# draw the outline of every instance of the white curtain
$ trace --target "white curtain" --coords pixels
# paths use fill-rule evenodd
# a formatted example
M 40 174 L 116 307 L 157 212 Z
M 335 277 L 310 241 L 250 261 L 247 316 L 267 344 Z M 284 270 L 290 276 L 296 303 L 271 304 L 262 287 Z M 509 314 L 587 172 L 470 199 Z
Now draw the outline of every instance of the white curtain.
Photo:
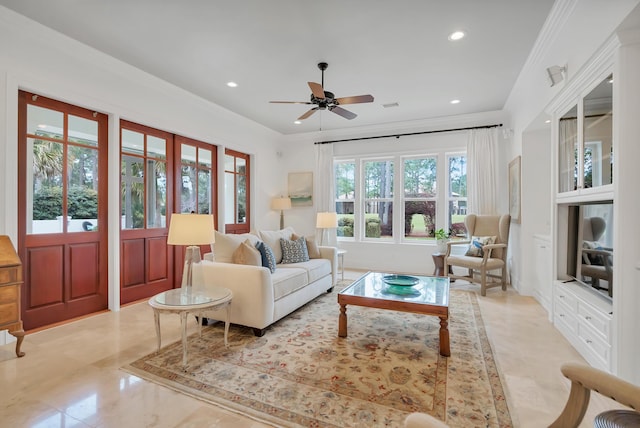
M 575 184 L 575 151 L 577 147 L 577 119 L 561 119 L 559 123 L 559 167 L 560 171 L 559 178 L 559 190 L 561 192 L 574 190 Z
M 317 212 L 335 212 L 334 166 L 333 165 L 333 144 L 316 144 L 316 177 L 315 181 L 316 197 L 316 206 Z M 318 231 L 319 234 L 324 232 L 324 237 L 323 241 L 324 245 L 336 245 L 336 229 L 328 229 L 325 231 Z
M 493 215 L 497 214 L 497 193 L 496 186 L 498 137 L 497 128 L 483 128 L 470 130 L 468 134 L 467 151 L 467 170 L 468 208 L 468 212 L 483 215 Z

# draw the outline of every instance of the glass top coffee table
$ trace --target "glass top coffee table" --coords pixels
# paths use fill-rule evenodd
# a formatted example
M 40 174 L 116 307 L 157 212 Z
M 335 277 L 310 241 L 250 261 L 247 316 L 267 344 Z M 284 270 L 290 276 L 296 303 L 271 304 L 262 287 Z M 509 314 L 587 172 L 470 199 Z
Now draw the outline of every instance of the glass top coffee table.
M 438 316 L 440 320 L 439 343 L 441 356 L 450 356 L 450 349 L 448 325 L 449 307 L 449 277 L 434 277 L 392 274 L 393 273 L 368 272 L 338 294 L 338 302 L 340 306 L 339 325 L 338 337 L 347 337 L 347 321 L 346 306 L 350 304 L 359 306 Z

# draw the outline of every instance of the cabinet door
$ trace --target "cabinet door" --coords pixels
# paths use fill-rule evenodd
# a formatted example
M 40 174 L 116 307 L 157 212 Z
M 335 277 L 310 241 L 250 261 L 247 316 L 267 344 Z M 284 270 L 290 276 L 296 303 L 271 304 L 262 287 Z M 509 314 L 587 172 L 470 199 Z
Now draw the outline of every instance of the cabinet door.
M 536 294 L 540 302 L 549 313 L 551 309 L 552 290 L 551 261 L 550 241 L 542 238 L 536 238 L 534 239 L 535 274 Z

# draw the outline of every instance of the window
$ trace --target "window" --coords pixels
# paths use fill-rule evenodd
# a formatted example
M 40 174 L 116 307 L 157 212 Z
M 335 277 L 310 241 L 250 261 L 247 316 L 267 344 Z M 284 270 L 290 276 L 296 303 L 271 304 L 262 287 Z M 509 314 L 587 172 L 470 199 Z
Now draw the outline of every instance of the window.
M 180 155 L 180 161 L 179 202 L 178 212 L 185 213 L 212 214 L 216 214 L 215 205 L 215 189 L 216 147 L 183 137 L 176 136 L 176 141 Z
M 249 184 L 250 180 L 250 159 L 249 155 L 231 150 L 225 149 L 225 213 L 226 233 L 248 233 L 250 226 L 250 209 L 249 204 L 250 188 Z
M 338 221 L 337 236 L 344 237 L 354 237 L 354 223 L 355 191 L 355 161 L 340 161 L 335 163 L 335 170 L 336 212 L 338 215 Z
M 467 186 L 466 155 L 441 152 L 427 155 L 413 155 L 376 158 L 338 159 L 334 160 L 335 183 L 335 203 L 338 220 L 337 236 L 341 239 L 353 239 L 357 241 L 384 240 L 398 242 L 433 242 L 435 231 L 441 228 L 456 235 L 465 233 L 464 221 L 467 204 Z M 400 166 L 400 180 L 395 179 L 396 166 Z M 440 170 L 438 166 L 447 166 Z

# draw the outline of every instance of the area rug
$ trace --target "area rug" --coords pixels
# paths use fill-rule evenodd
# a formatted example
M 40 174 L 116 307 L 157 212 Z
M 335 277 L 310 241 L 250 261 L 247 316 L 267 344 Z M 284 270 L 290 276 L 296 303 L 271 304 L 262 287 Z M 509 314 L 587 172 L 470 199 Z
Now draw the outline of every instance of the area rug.
M 439 356 L 439 319 L 435 317 L 353 306 L 348 306 L 348 338 L 337 338 L 339 307 L 336 292 L 325 294 L 270 327 L 262 338 L 255 337 L 251 329 L 232 326 L 229 333 L 229 348 L 224 347 L 222 322 L 203 329 L 201 338 L 196 333 L 188 339 L 188 365 L 183 368 L 181 343 L 177 342 L 127 365 L 125 370 L 143 378 L 269 424 L 286 427 L 401 427 L 407 414 L 418 411 L 428 413 L 446 422 L 452 427 L 508 427 L 512 425 L 500 378 L 485 331 L 475 293 L 452 289 L 450 299 L 450 331 L 451 357 Z

